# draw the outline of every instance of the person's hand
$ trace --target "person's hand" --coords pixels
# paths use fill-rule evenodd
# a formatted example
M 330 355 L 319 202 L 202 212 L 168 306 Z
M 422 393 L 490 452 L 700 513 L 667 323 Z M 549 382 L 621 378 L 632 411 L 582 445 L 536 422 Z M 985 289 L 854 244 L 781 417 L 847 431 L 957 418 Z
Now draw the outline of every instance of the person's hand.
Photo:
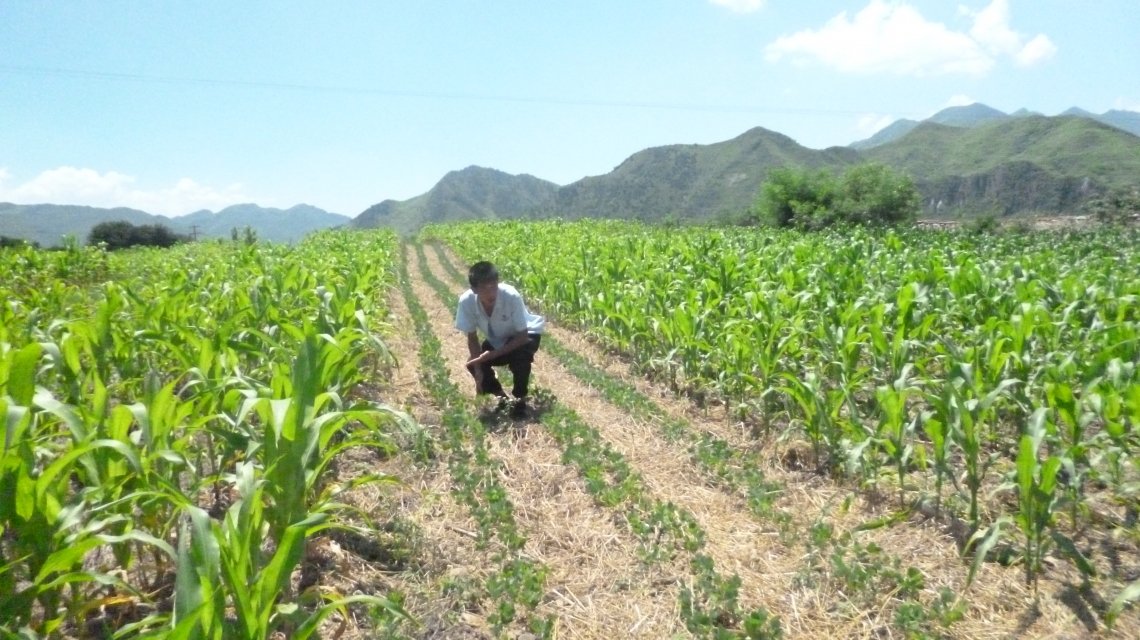
M 476 395 L 482 394 L 483 376 L 483 371 L 479 366 L 473 365 L 469 362 L 467 365 L 467 369 L 472 375 L 475 381 L 475 391 Z
M 476 357 L 469 360 L 465 365 L 470 369 L 477 368 L 484 363 L 494 359 L 491 351 L 485 351 Z

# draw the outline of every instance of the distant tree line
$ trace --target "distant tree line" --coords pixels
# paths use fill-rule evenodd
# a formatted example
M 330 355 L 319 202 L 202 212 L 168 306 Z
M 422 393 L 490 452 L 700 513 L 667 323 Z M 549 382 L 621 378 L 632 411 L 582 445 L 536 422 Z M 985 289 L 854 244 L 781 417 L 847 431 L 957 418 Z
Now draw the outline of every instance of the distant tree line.
M 1118 189 L 1089 201 L 1084 206 L 1085 211 L 1092 215 L 1100 222 L 1108 224 L 1118 224 L 1137 220 L 1140 216 L 1140 187 L 1132 187 L 1132 188 Z
M 753 209 L 753 217 L 758 223 L 812 230 L 839 224 L 872 225 L 893 225 L 913 223 L 917 218 L 921 200 L 916 186 L 910 177 L 877 162 L 853 166 L 840 176 L 826 169 L 812 170 L 794 167 L 782 167 L 772 170 L 763 184 Z
M 38 248 L 39 244 L 38 243 L 18 238 L 16 238 L 0 235 L 0 248 L 12 248 L 33 247 Z
M 188 240 L 187 236 L 177 234 L 162 224 L 134 225 L 126 221 L 111 221 L 98 224 L 89 232 L 88 243 L 93 245 L 102 244 L 109 250 L 115 250 L 138 246 L 146 246 L 166 248 Z

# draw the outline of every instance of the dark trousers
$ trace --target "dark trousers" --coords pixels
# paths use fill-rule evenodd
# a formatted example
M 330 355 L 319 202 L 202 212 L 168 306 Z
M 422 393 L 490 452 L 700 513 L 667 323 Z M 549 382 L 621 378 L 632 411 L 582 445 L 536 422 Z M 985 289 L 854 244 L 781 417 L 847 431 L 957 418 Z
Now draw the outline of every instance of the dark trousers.
M 541 336 L 537 334 L 529 334 L 530 341 L 509 353 L 493 360 L 480 365 L 483 377 L 482 388 L 482 393 L 502 396 L 506 395 L 501 384 L 494 371 L 495 366 L 507 366 L 513 375 L 513 387 L 512 392 L 515 398 L 525 398 L 528 394 L 529 381 L 533 359 L 540 343 Z M 482 346 L 483 352 L 492 351 L 494 347 L 487 341 L 483 341 Z

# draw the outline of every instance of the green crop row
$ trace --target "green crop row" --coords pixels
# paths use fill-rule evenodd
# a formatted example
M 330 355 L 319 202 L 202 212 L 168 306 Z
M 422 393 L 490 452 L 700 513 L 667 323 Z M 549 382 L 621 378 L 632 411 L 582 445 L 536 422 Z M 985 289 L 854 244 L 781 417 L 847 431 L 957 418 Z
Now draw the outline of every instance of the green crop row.
M 543 309 L 630 356 L 641 369 L 697 397 L 723 402 L 742 419 L 810 443 L 818 468 L 872 488 L 893 486 L 904 509 L 929 502 L 940 516 L 962 518 L 975 534 L 968 548 L 978 557 L 1017 530 L 1029 582 L 1036 582 L 1042 550 L 1059 551 L 1090 579 L 1098 572 L 1077 536 L 1091 524 L 1108 522 L 1134 540 L 1140 503 L 1140 381 L 1140 254 L 1136 230 L 1103 230 L 982 237 L 952 232 L 850 230 L 808 233 L 762 229 L 663 228 L 618 221 L 474 223 L 427 228 L 425 237 L 443 240 L 466 259 L 490 258 Z M 1008 513 L 986 495 L 1009 495 L 1018 508 Z M 1123 589 L 1112 614 L 1140 588 Z
M 738 602 L 739 576 L 725 578 L 716 572 L 713 560 L 701 552 L 705 544 L 705 532 L 690 512 L 674 504 L 652 499 L 647 496 L 641 479 L 624 458 L 605 441 L 597 429 L 587 423 L 572 410 L 558 403 L 541 400 L 540 404 L 551 406 L 543 415 L 542 423 L 563 448 L 563 461 L 577 466 L 587 489 L 602 506 L 621 510 L 629 530 L 638 538 L 644 562 L 661 562 L 681 555 L 689 557 L 693 578 L 680 592 L 682 616 L 689 631 L 700 638 L 779 638 L 783 634 L 779 619 L 761 608 L 751 612 L 744 612 Z M 444 304 L 454 300 L 455 294 L 429 270 L 423 257 L 423 246 L 419 245 L 423 275 Z M 447 260 L 442 260 L 453 280 L 460 283 L 464 280 Z M 549 390 L 538 388 L 535 396 L 550 397 Z M 564 350 L 558 350 L 557 358 L 567 354 Z M 544 344 L 553 337 L 545 336 Z
M 713 482 L 722 484 L 745 495 L 754 513 L 774 518 L 777 522 L 787 522 L 786 514 L 774 513 L 772 505 L 781 488 L 765 479 L 754 460 L 748 453 L 732 447 L 728 442 L 708 432 L 696 431 L 687 421 L 670 416 L 655 403 L 628 383 L 614 378 L 575 352 L 566 348 L 552 335 L 546 335 L 543 340 L 544 348 L 553 355 L 577 377 L 602 393 L 608 401 L 635 417 L 660 425 L 662 433 L 668 441 L 686 445 L 691 458 Z M 437 244 L 435 248 L 439 262 L 455 281 L 462 282 L 464 278 Z
M 849 534 L 833 540 L 830 529 L 818 524 L 812 531 L 825 531 L 825 535 L 808 537 L 805 574 L 812 581 L 826 581 L 847 596 L 866 599 L 870 608 L 894 612 L 894 625 L 905 634 L 943 633 L 961 617 L 967 603 L 944 588 L 935 599 L 925 603 L 920 597 L 925 576 L 913 567 L 900 568 L 901 560 L 872 545 L 863 547 Z M 635 417 L 658 424 L 667 440 L 688 445 L 691 459 L 711 481 L 744 495 L 755 517 L 774 519 L 786 544 L 792 544 L 800 537 L 788 514 L 772 510 L 773 497 L 783 490 L 780 486 L 764 479 L 755 457 L 706 432 L 697 433 L 687 421 L 670 416 L 653 401 L 626 382 L 589 363 L 583 356 L 565 347 L 548 334 L 543 341 L 544 347 L 585 384 L 600 391 L 613 404 Z M 744 629 L 746 638 L 779 637 L 779 619 L 760 609 L 742 617 L 735 604 L 740 579 L 736 576 L 726 579 L 718 577 L 709 558 L 698 552 L 691 561 L 696 589 L 689 588 L 682 592 L 682 613 L 693 630 L 713 631 L 715 620 L 736 619 Z M 860 577 L 873 571 L 899 584 L 918 585 L 912 589 L 883 588 L 881 584 Z M 464 279 L 438 243 L 435 248 L 441 264 L 454 280 Z M 832 563 L 828 566 L 817 559 L 824 554 L 820 547 L 830 547 Z M 595 492 L 604 503 L 610 495 L 604 487 Z M 603 473 L 584 474 L 588 477 L 605 477 Z M 845 559 L 852 549 L 856 560 Z M 603 441 L 599 447 L 604 453 L 608 447 Z M 878 601 L 885 595 L 890 604 Z M 611 476 L 628 477 L 610 472 Z
M 499 634 L 518 617 L 520 606 L 526 613 L 528 626 L 532 632 L 548 637 L 553 627 L 552 621 L 535 615 L 534 610 L 541 602 L 547 570 L 542 564 L 522 555 L 526 541 L 514 518 L 514 508 L 498 476 L 499 464 L 488 451 L 486 428 L 471 411 L 470 404 L 449 377 L 440 342 L 431 329 L 429 318 L 414 293 L 407 272 L 407 246 L 402 244 L 399 280 L 420 344 L 421 377 L 434 402 L 443 411 L 441 443 L 445 450 L 449 472 L 454 480 L 454 491 L 459 501 L 467 506 L 478 524 L 478 541 L 483 547 L 496 538 L 502 545 L 492 554 L 491 561 L 498 566 L 498 571 L 487 579 L 485 593 L 495 604 L 489 620 Z M 424 269 L 421 252 L 420 269 Z
M 313 635 L 325 617 L 357 604 L 405 614 L 382 595 L 342 595 L 313 588 L 297 593 L 290 582 L 309 538 L 335 528 L 368 532 L 347 522 L 362 516 L 337 498 L 347 488 L 392 479 L 376 475 L 334 481 L 330 470 L 337 453 L 354 446 L 392 450 L 394 431 L 415 429 L 405 414 L 379 402 L 352 397 L 358 383 L 381 372 L 390 358 L 376 320 L 384 318 L 383 291 L 393 278 L 394 235 L 320 234 L 295 247 L 191 243 L 168 251 L 144 250 L 110 254 L 74 246 L 62 252 L 12 251 L 4 254 L 0 292 L 5 301 L 0 336 L 0 414 L 6 421 L 0 466 L 0 636 L 25 638 L 96 633 L 122 638 L 264 638 L 278 631 L 299 639 Z M 355 264 L 359 255 L 369 255 L 367 268 Z

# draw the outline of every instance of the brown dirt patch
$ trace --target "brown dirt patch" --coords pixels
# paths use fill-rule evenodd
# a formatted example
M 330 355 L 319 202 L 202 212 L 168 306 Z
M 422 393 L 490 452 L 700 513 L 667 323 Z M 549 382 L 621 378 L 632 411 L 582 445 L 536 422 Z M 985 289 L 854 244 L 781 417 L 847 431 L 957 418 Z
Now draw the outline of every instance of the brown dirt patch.
M 557 638 L 662 638 L 686 633 L 679 617 L 677 584 L 667 578 L 678 573 L 675 567 L 656 565 L 645 567 L 638 555 L 636 543 L 615 522 L 615 515 L 595 505 L 573 467 L 561 462 L 561 450 L 549 435 L 537 427 L 494 436 L 489 444 L 493 456 L 502 463 L 500 478 L 515 509 L 515 518 L 527 537 L 524 555 L 541 562 L 550 570 L 546 580 L 547 597 L 536 613 L 557 616 Z M 444 356 L 451 365 L 450 378 L 460 388 L 473 393 L 473 384 L 463 365 L 467 358 L 466 340 L 453 327 L 453 311 L 440 303 L 434 291 L 424 282 L 416 264 L 408 264 L 413 288 L 443 346 Z M 535 369 L 543 369 L 549 362 L 540 356 Z
M 761 602 L 784 620 L 786 637 L 878 637 L 891 632 L 880 612 L 862 611 L 844 621 L 836 618 L 836 604 L 844 594 L 791 586 L 793 576 L 801 570 L 805 546 L 785 546 L 761 525 L 753 524 L 739 500 L 708 488 L 681 451 L 661 441 L 651 425 L 637 425 L 548 358 L 536 363 L 536 381 L 555 390 L 560 399 L 596 427 L 652 484 L 653 493 L 690 508 L 707 531 L 721 571 L 737 571 L 743 580 L 742 593 Z M 965 587 L 969 561 L 960 558 L 955 541 L 946 527 L 921 517 L 857 534 L 860 544 L 874 543 L 925 575 L 925 593 L 931 598 L 941 586 L 966 595 L 970 605 L 964 618 L 953 626 L 951 636 L 965 638 L 1046 637 L 1056 638 L 1129 637 L 1140 627 L 1140 615 L 1134 610 L 1125 614 L 1114 633 L 1103 628 L 1094 609 L 1104 607 L 1116 594 L 1093 595 L 1077 587 L 1081 581 L 1062 559 L 1041 579 L 1039 600 L 1035 603 L 1031 589 L 1024 584 L 1022 568 L 986 563 L 968 591 Z M 888 514 L 897 501 L 872 499 L 867 493 L 825 478 L 806 468 L 790 470 L 781 460 L 801 443 L 781 443 L 770 437 L 757 440 L 750 427 L 732 418 L 722 405 L 699 406 L 664 385 L 652 382 L 634 372 L 627 361 L 599 347 L 579 332 L 560 327 L 548 317 L 548 331 L 556 340 L 652 399 L 669 416 L 685 419 L 696 429 L 716 435 L 737 447 L 761 452 L 756 459 L 765 477 L 785 487 L 776 507 L 791 516 L 803 542 L 812 523 L 825 522 L 842 532 Z M 450 281 L 432 250 L 426 253 L 437 277 Z M 462 270 L 462 262 L 445 248 L 448 259 Z

